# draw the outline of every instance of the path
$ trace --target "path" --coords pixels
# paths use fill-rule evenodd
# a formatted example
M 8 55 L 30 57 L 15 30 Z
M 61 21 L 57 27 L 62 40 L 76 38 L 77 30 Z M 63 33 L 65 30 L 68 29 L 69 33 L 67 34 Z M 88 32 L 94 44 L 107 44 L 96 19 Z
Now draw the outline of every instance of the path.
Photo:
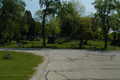
M 62 49 L 50 50 L 52 49 L 42 49 L 40 50 L 36 49 L 32 50 L 28 49 L 23 49 L 25 50 L 18 50 L 21 51 L 30 52 L 35 54 L 37 55 L 41 55 L 45 56 L 45 61 L 37 67 L 37 71 L 34 75 L 30 80 L 120 80 L 120 51 L 98 51 L 86 50 L 82 50 Z

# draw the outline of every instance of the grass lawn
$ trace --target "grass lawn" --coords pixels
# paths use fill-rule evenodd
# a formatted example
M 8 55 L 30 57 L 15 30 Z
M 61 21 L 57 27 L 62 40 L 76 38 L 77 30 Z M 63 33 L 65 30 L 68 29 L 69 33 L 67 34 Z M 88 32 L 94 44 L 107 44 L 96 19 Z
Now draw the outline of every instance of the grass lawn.
M 73 41 L 69 42 L 65 42 L 62 44 L 56 44 L 58 43 L 54 44 L 47 44 L 47 38 L 46 40 L 46 48 L 51 48 L 58 49 L 58 48 L 62 49 L 60 48 L 65 49 L 69 49 L 74 48 L 72 49 L 76 48 L 74 49 L 79 49 L 79 44 L 78 46 L 79 42 L 80 41 L 75 42 Z M 27 41 L 30 43 L 22 45 L 22 47 L 27 48 L 43 48 L 43 40 L 42 39 L 39 41 Z M 99 41 L 95 40 L 97 41 L 89 40 L 88 39 L 88 44 L 96 45 L 100 45 L 99 46 L 95 46 L 97 47 L 95 48 L 100 50 L 104 48 L 104 41 Z M 7 45 L 7 42 L 4 46 L 0 45 L 0 48 L 18 48 L 18 43 L 17 45 L 16 41 L 11 42 L 9 44 L 11 45 Z M 107 50 L 114 50 L 114 46 L 112 46 L 110 45 L 111 41 L 108 41 L 108 46 Z M 90 45 L 82 45 L 83 49 L 90 49 L 90 47 Z M 116 50 L 120 50 L 120 47 L 116 46 L 115 49 Z M 72 47 L 71 44 L 74 44 L 75 46 L 76 47 Z M 91 49 L 95 49 L 94 48 L 91 48 Z
M 35 70 L 35 69 L 32 68 L 37 67 L 38 64 L 43 62 L 44 58 L 44 57 L 31 54 L 31 53 L 20 52 L 8 51 L 0 51 L 0 80 L 27 80 L 34 74 Z M 12 59 L 3 59 L 4 54 L 5 55 L 9 55 L 6 53 L 10 53 L 10 56 L 12 56 Z

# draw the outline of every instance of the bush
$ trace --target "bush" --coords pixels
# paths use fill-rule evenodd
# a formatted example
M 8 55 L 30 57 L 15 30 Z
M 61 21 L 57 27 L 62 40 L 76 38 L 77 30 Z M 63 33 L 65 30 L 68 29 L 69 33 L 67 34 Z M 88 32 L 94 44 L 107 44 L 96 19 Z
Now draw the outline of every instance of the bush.
M 24 41 L 23 44 L 28 44 L 30 42 L 28 41 Z
M 116 46 L 120 46 L 120 42 L 116 44 L 118 45 Z
M 59 44 L 63 44 L 63 42 L 61 41 L 56 42 Z
M 3 58 L 3 59 L 8 60 L 10 60 L 15 59 L 9 54 L 11 53 L 8 53 L 4 55 Z
M 28 44 L 29 42 L 30 41 L 24 40 L 25 41 L 21 40 L 20 39 L 20 43 L 24 44 Z
M 65 38 L 63 41 L 64 42 L 69 42 L 69 40 Z
M 4 44 L 4 42 L 0 41 L 0 44 Z
M 111 45 L 120 46 L 120 40 L 113 40 L 111 43 Z
M 58 39 L 57 38 L 56 43 L 61 44 L 63 44 L 63 41 L 61 41 Z
M 36 41 L 40 41 L 40 38 L 37 38 Z
M 82 43 L 85 45 L 87 45 L 87 41 L 86 41 Z

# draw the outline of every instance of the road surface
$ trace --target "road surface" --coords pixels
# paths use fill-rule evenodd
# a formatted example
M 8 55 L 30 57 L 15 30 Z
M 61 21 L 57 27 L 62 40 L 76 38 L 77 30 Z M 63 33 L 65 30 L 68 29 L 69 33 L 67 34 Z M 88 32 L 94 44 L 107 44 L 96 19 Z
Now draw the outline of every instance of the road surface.
M 45 57 L 45 61 L 36 68 L 37 69 L 36 72 L 30 80 L 120 80 L 120 51 L 102 51 L 86 50 L 82 50 L 64 49 L 30 49 L 12 49 L 11 50 L 20 51 L 29 52 L 37 55 L 41 55 Z M 0 49 L 3 50 L 10 50 L 10 49 Z

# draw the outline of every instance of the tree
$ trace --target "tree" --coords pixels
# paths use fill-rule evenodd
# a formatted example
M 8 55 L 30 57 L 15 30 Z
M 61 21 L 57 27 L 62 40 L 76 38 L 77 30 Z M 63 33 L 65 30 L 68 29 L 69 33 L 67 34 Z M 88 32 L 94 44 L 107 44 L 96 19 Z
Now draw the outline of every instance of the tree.
M 39 10 L 35 12 L 34 19 L 37 23 L 38 22 L 42 23 L 43 15 L 42 10 Z
M 93 32 L 94 33 L 92 38 L 90 39 L 102 39 L 102 36 L 100 31 L 101 31 L 100 25 L 101 27 L 100 23 L 100 19 L 97 13 L 93 13 L 95 14 L 91 13 L 90 15 L 88 15 L 91 19 L 91 24 L 92 24 L 91 28 Z
M 36 33 L 36 36 L 42 37 L 42 23 L 35 21 L 35 25 L 36 29 L 35 27 L 36 31 L 35 29 Z
M 73 30 L 75 29 L 76 25 L 77 19 L 79 19 L 85 11 L 85 9 L 84 5 L 83 5 L 77 1 L 73 0 L 72 1 L 64 2 L 62 6 L 62 8 L 59 15 L 58 15 L 60 18 L 60 23 L 61 27 L 60 25 L 61 30 L 60 34 L 61 33 L 60 35 L 63 37 L 69 37 Z
M 101 29 L 102 29 L 104 34 L 105 44 L 104 48 L 106 49 L 107 47 L 107 45 L 108 33 L 110 29 L 110 15 L 112 10 L 115 10 L 116 6 L 115 8 L 115 1 L 117 0 L 96 0 L 94 1 L 96 2 L 92 3 L 97 11 L 98 16 L 100 17 L 102 26 Z
M 79 18 L 84 16 L 85 12 L 85 7 L 82 3 L 82 2 L 79 1 L 81 0 L 77 1 L 79 0 L 71 0 L 70 2 L 72 6 L 70 7 L 72 7 L 71 10 L 72 8 L 71 16 L 74 27 L 75 30 L 76 24 L 77 19 L 79 19 Z
M 0 0 L 0 3 L 2 7 L 0 9 L 0 18 L 6 14 L 7 14 L 11 15 L 8 17 L 12 17 L 12 18 L 16 16 L 17 18 L 18 14 L 20 17 L 22 13 L 23 14 L 24 13 L 26 4 L 21 0 Z
M 91 38 L 89 37 L 92 37 L 93 33 L 91 28 L 92 24 L 91 23 L 91 19 L 88 17 L 81 17 L 81 19 L 80 17 L 78 21 L 77 19 L 76 27 L 77 26 L 74 31 L 73 31 L 71 35 L 72 39 L 75 39 L 80 41 L 79 45 L 80 43 L 80 49 L 82 46 L 83 39 L 84 41 L 85 39 L 87 44 L 87 40 Z
M 52 14 L 53 16 L 56 12 L 57 13 L 59 7 L 60 9 L 61 4 L 60 0 L 39 0 L 40 7 L 43 8 L 44 8 L 43 11 L 43 20 L 42 18 L 43 22 L 42 20 L 43 28 L 42 27 L 43 38 L 43 46 L 45 47 L 46 46 L 45 41 L 45 23 L 46 21 L 45 20 L 46 16 Z
M 27 35 L 30 39 L 30 37 L 35 37 L 36 35 L 36 31 L 35 22 L 33 18 L 32 17 L 31 12 L 26 10 L 25 14 L 28 16 L 26 16 L 27 20 L 27 24 L 29 25 L 29 29 Z
M 60 29 L 59 25 L 60 27 L 60 22 L 59 18 L 55 19 L 57 18 L 51 18 L 48 23 L 47 26 L 49 26 L 51 34 L 52 35 L 55 37 L 56 36 L 60 34 Z
M 14 35 L 14 31 L 15 27 L 14 29 L 15 26 L 18 22 L 19 21 L 21 20 L 21 22 L 25 21 L 20 19 L 22 18 L 23 15 L 25 10 L 25 6 L 26 6 L 24 2 L 21 0 L 0 0 L 0 6 L 1 4 L 0 9 L 0 33 L 1 39 L 3 39 L 9 37 L 13 37 Z M 18 32 L 19 32 L 19 31 L 17 28 Z
M 111 15 L 111 23 L 110 21 L 111 28 L 114 32 L 113 39 L 116 40 L 116 37 L 119 41 L 120 39 L 120 34 L 119 36 L 120 30 L 120 23 L 119 25 L 120 21 L 120 16 L 117 12 L 116 14 Z M 118 33 L 118 38 L 117 38 L 116 34 Z

